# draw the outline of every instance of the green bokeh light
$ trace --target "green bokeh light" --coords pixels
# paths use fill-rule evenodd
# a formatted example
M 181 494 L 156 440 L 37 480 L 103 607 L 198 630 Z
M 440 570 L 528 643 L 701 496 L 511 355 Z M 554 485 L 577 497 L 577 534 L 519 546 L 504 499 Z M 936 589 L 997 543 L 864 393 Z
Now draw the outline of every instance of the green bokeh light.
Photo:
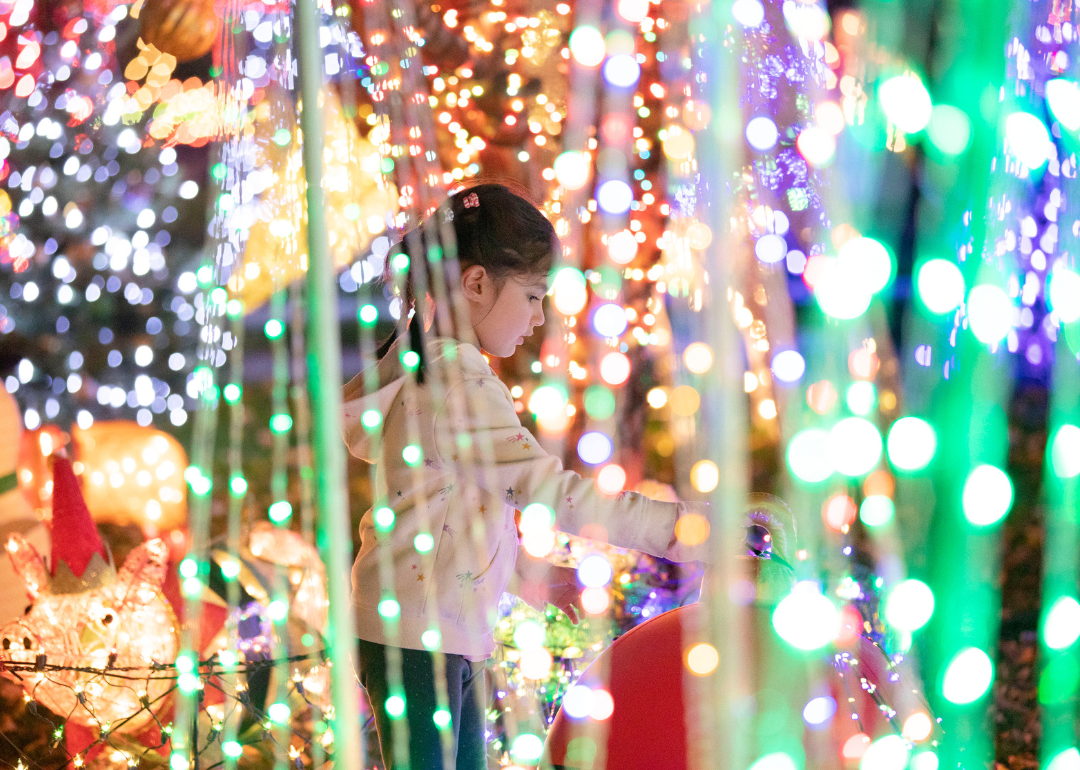
M 895 512 L 895 506 L 892 499 L 884 495 L 872 495 L 865 498 L 860 507 L 859 515 L 864 524 L 871 527 L 877 527 L 885 525 L 894 520 Z
M 925 583 L 916 579 L 907 579 L 899 583 L 889 592 L 885 606 L 885 618 L 889 624 L 902 631 L 913 632 L 923 627 L 930 619 L 934 611 L 935 603 L 933 592 Z
M 853 477 L 865 475 L 877 465 L 882 453 L 882 440 L 878 429 L 869 421 L 860 417 L 851 417 L 839 421 L 829 432 L 827 447 L 830 462 L 837 471 L 843 475 Z
M 1080 603 L 1072 596 L 1061 596 L 1052 604 L 1043 621 L 1042 634 L 1044 643 L 1049 649 L 1060 650 L 1065 649 L 1073 645 L 1080 636 Z
M 413 541 L 414 547 L 419 553 L 427 553 L 431 551 L 434 546 L 434 538 L 430 533 L 424 532 L 416 534 Z
M 839 614 L 830 599 L 822 594 L 818 585 L 810 581 L 801 581 L 795 585 L 790 594 L 780 601 L 772 615 L 772 624 L 778 635 L 786 642 L 797 649 L 808 651 L 820 649 L 833 640 L 839 628 Z
M 615 396 L 610 389 L 601 385 L 592 385 L 584 392 L 584 404 L 587 414 L 594 419 L 601 420 L 607 419 L 614 414 L 616 406 Z
M 821 428 L 808 428 L 796 433 L 789 443 L 786 456 L 789 467 L 794 475 L 803 482 L 814 483 L 823 481 L 831 476 L 834 470 L 827 451 L 829 433 Z
M 989 526 L 997 523 L 1006 516 L 1012 506 L 1013 498 L 1013 486 L 1007 474 L 995 466 L 984 464 L 976 467 L 969 474 L 964 486 L 962 502 L 965 518 L 972 524 L 978 526 Z
M 951 156 L 957 156 L 963 153 L 970 144 L 972 132 L 971 122 L 966 113 L 960 109 L 951 105 L 940 104 L 934 106 L 926 132 L 931 144 L 944 155 Z
M 888 433 L 887 446 L 888 457 L 893 466 L 903 471 L 918 471 L 924 469 L 932 460 L 936 452 L 937 444 L 937 436 L 932 426 L 926 421 L 916 417 L 904 417 L 893 423 Z
M 932 313 L 940 315 L 954 311 L 964 299 L 965 289 L 964 277 L 958 266 L 950 260 L 935 258 L 927 261 L 920 267 L 917 278 L 917 290 L 924 306 Z
M 980 699 L 988 690 L 993 680 L 994 670 L 992 661 L 983 650 L 973 647 L 967 647 L 957 652 L 950 661 L 946 668 L 942 683 L 942 694 L 949 701 L 958 705 L 966 705 Z
M 373 516 L 375 525 L 377 530 L 384 532 L 391 530 L 394 526 L 396 517 L 395 512 L 389 507 L 384 506 L 376 508 Z
M 1080 474 L 1080 427 L 1072 424 L 1063 424 L 1056 430 L 1050 445 L 1050 456 L 1052 469 L 1059 478 L 1073 478 Z
M 539 419 L 549 418 L 553 417 L 566 408 L 568 401 L 566 390 L 561 385 L 553 384 L 546 384 L 534 390 L 529 399 L 528 406 L 529 410 Z
M 981 284 L 972 288 L 968 295 L 967 310 L 970 329 L 977 339 L 986 344 L 995 344 L 1004 339 L 1012 327 L 1013 304 L 1008 295 L 1001 287 L 991 284 Z
M 845 401 L 850 411 L 855 415 L 866 416 L 875 408 L 877 401 L 876 389 L 872 383 L 865 381 L 855 381 L 848 386 L 845 397 Z

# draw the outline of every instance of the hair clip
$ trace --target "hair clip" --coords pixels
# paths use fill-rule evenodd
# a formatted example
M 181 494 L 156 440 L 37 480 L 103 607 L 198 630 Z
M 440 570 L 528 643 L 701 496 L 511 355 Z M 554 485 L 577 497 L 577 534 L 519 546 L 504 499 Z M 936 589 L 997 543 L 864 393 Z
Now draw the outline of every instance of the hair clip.
M 463 199 L 463 204 L 465 208 L 479 207 L 480 204 L 478 196 L 476 193 L 471 193 Z
M 453 222 L 454 218 L 453 210 L 448 207 L 443 210 L 443 222 L 448 223 Z

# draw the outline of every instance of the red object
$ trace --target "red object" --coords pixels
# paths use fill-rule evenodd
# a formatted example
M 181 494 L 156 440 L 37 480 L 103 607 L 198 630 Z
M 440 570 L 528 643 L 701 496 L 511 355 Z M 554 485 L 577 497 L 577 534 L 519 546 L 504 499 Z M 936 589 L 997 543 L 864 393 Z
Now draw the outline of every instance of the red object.
M 88 509 L 69 460 L 58 456 L 53 458 L 53 496 L 52 541 L 50 565 L 51 574 L 55 576 L 58 563 L 63 560 L 78 578 L 83 575 L 94 553 L 99 553 L 107 562 L 109 557 Z
M 602 687 L 610 692 L 614 705 L 612 716 L 606 722 L 609 727 L 606 754 L 606 768 L 622 770 L 685 770 L 687 766 L 686 719 L 683 700 L 682 619 L 687 612 L 696 612 L 696 604 L 664 613 L 631 630 L 614 642 L 583 674 L 579 682 L 595 689 Z M 572 720 L 561 709 L 553 722 L 547 741 L 547 750 L 551 763 L 569 768 L 592 766 L 591 762 L 575 759 L 581 747 L 569 747 L 572 740 L 588 740 L 584 721 Z M 610 665 L 610 680 L 605 684 L 602 670 Z M 567 747 L 573 749 L 567 758 Z

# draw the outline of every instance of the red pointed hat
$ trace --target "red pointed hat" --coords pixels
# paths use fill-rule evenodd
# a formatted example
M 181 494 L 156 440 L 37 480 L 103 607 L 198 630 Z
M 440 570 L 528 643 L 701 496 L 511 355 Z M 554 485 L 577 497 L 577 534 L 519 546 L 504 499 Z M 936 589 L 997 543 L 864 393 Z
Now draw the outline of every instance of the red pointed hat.
M 99 554 L 104 562 L 110 562 L 110 556 L 94 524 L 69 460 L 65 457 L 53 456 L 53 513 L 52 517 L 51 576 L 56 577 L 58 565 L 63 561 L 76 578 L 82 578 L 95 554 Z

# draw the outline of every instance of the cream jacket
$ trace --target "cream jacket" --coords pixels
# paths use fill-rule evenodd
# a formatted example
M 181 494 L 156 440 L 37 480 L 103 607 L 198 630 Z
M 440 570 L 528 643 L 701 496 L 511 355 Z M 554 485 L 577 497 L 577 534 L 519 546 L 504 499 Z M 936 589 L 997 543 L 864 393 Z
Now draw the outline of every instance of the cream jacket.
M 560 458 L 547 454 L 520 422 L 509 389 L 495 376 L 477 347 L 444 338 L 428 342 L 426 383 L 418 387 L 398 358 L 407 348 L 400 339 L 374 369 L 358 374 L 344 389 L 343 434 L 352 455 L 376 465 L 374 508 L 364 515 L 359 526 L 362 544 L 351 573 L 358 637 L 369 641 L 422 650 L 421 635 L 436 627 L 441 633 L 441 650 L 479 660 L 491 656 L 498 603 L 514 572 L 519 543 L 514 513 L 532 503 L 543 503 L 555 512 L 555 529 L 573 534 L 592 521 L 606 527 L 612 545 L 665 556 L 682 503 L 656 502 L 632 491 L 606 497 L 591 481 L 563 468 Z M 397 514 L 389 532 L 376 531 L 373 511 L 384 504 Z M 379 600 L 392 597 L 401 605 L 397 622 L 386 622 L 378 613 Z M 360 417 L 373 409 L 383 418 L 377 430 L 366 429 Z M 403 458 L 403 449 L 419 446 L 422 455 L 412 467 Z M 433 546 L 422 554 L 416 546 L 433 540 Z

